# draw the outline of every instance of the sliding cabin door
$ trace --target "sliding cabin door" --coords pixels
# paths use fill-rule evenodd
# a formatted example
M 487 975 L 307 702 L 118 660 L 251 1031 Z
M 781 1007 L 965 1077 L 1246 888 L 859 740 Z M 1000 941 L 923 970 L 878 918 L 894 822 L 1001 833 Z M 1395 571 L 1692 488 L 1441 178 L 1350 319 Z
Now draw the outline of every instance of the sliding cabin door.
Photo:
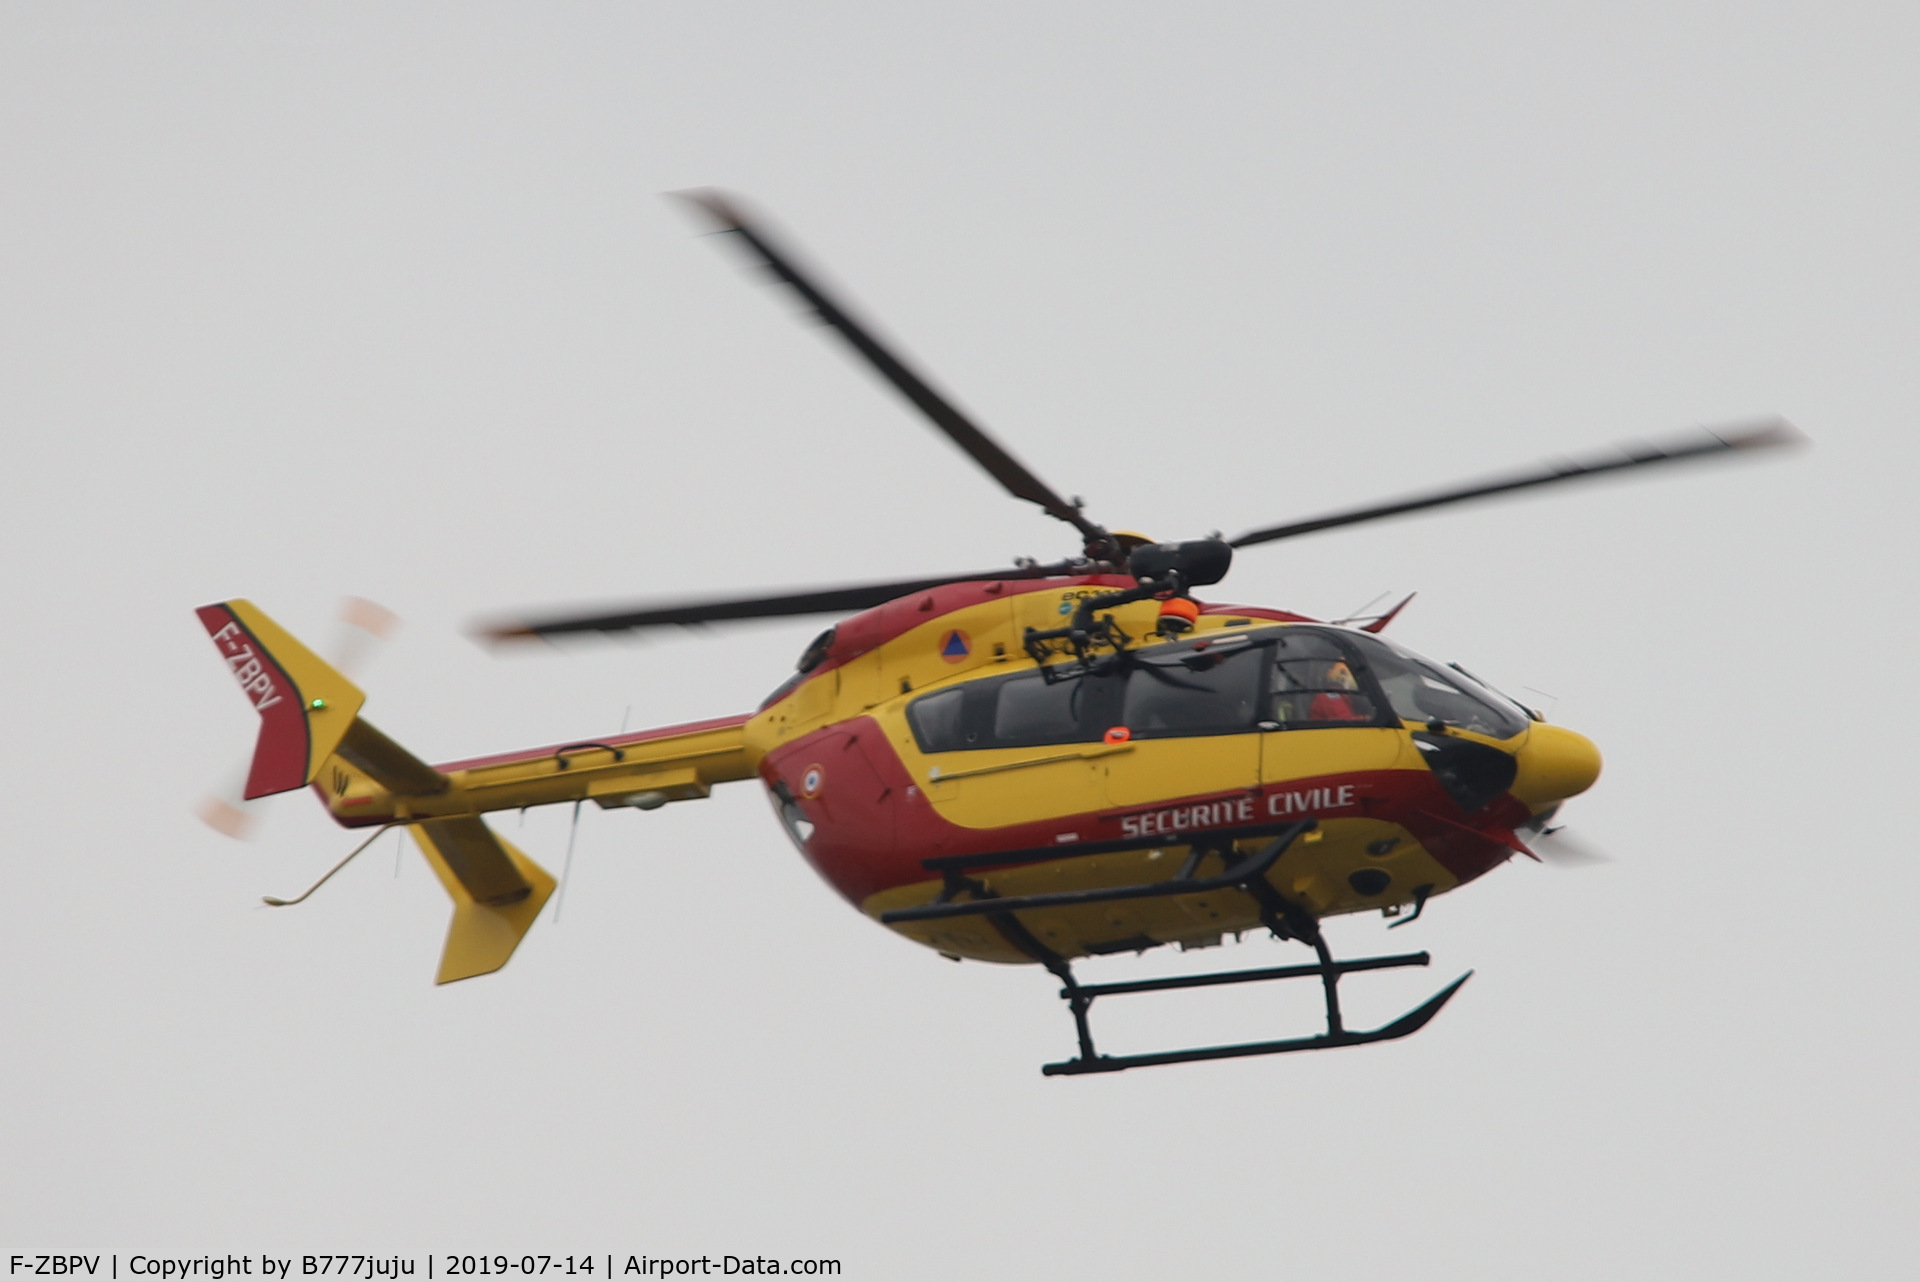
M 1126 675 L 1124 697 L 1115 724 L 1126 727 L 1127 737 L 1104 761 L 1108 804 L 1126 808 L 1172 807 L 1189 800 L 1248 796 L 1259 782 L 1261 739 L 1256 726 L 1262 691 L 1265 646 L 1250 645 L 1245 635 L 1178 647 L 1157 647 L 1137 654 Z M 1217 827 L 1237 824 L 1239 808 L 1183 817 L 1179 826 Z

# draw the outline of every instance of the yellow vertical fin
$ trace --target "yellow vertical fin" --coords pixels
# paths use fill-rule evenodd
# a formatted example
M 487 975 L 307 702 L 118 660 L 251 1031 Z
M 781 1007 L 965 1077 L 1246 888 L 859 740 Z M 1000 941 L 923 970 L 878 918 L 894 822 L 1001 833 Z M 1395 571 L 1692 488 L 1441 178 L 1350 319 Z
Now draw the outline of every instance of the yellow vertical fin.
M 496 971 L 506 964 L 556 886 L 554 879 L 516 847 L 499 837 L 477 816 L 423 821 L 411 827 L 417 843 L 455 905 L 436 981 L 442 984 Z
M 261 719 L 261 728 L 244 795 L 248 799 L 296 789 L 310 783 L 350 729 L 365 698 L 360 690 L 251 603 L 238 599 L 198 608 L 200 620 Z

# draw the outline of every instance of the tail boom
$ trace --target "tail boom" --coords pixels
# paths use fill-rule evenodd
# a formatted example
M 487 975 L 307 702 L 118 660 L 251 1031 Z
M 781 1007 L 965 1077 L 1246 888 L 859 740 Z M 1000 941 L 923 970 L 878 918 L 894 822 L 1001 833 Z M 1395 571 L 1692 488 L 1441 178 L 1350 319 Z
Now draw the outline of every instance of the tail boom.
M 245 795 L 249 799 L 312 784 L 336 821 L 347 827 L 405 824 L 455 904 L 438 975 L 441 984 L 490 972 L 505 965 L 556 886 L 544 869 L 490 829 L 481 817 L 485 812 L 591 800 L 604 807 L 655 805 L 707 796 L 713 783 L 754 777 L 755 764 L 746 747 L 744 715 L 450 763 L 437 768 L 418 758 L 359 716 L 365 694 L 249 602 L 235 600 L 199 608 L 198 617 L 262 721 Z
M 654 805 L 706 797 L 714 784 L 754 778 L 755 765 L 746 747 L 745 728 L 751 714 L 740 715 L 430 766 L 408 757 L 421 773 L 406 781 L 368 768 L 356 728 L 320 782 L 323 796 L 335 821 L 349 827 L 586 801 L 608 808 Z

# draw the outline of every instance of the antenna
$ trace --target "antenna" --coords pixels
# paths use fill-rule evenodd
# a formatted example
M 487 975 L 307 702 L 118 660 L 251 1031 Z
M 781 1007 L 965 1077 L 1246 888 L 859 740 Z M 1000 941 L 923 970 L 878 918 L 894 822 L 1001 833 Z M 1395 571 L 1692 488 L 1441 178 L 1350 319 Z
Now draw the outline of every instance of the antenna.
M 1367 615 L 1367 611 L 1390 595 L 1391 590 L 1380 593 L 1357 609 L 1338 619 L 1331 621 L 1337 625 L 1345 625 L 1363 619 L 1373 617 Z
M 563 909 L 566 890 L 571 881 L 571 868 L 577 836 L 579 816 L 583 802 L 576 799 L 574 803 L 568 841 L 562 874 L 555 902 L 555 925 L 559 923 Z

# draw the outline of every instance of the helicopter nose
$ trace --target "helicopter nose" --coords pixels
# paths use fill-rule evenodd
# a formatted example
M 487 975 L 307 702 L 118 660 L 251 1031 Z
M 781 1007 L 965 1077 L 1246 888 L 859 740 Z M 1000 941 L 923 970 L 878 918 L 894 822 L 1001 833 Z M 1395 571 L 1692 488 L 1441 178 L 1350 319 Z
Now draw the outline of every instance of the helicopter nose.
M 1598 748 L 1586 737 L 1565 728 L 1544 723 L 1535 723 L 1516 757 L 1517 773 L 1509 791 L 1512 795 L 1536 809 L 1582 793 L 1592 786 L 1600 774 L 1602 762 Z

